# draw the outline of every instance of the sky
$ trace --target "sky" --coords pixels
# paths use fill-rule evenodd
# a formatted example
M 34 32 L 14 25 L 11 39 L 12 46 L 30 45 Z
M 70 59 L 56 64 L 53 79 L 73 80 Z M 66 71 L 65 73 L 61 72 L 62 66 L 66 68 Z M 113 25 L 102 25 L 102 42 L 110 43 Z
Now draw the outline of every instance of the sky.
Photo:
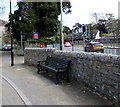
M 114 13 L 112 14 L 116 17 L 114 18 L 118 18 L 118 3 L 120 0 L 69 0 L 71 1 L 72 9 L 71 7 L 72 13 L 65 15 L 63 12 L 63 25 L 65 25 L 71 28 L 72 28 L 73 25 L 75 25 L 75 23 L 85 24 L 92 23 L 90 22 L 94 21 L 93 16 L 90 14 L 97 13 L 101 14 L 110 13 Z M 6 7 L 5 9 L 5 13 L 2 15 L 0 15 L 0 19 L 6 20 L 6 21 L 8 20 L 9 8 L 9 0 L 0 0 L 0 5 L 4 5 Z M 12 4 L 12 11 L 13 11 L 18 8 L 16 6 L 16 1 L 18 0 L 11 0 Z

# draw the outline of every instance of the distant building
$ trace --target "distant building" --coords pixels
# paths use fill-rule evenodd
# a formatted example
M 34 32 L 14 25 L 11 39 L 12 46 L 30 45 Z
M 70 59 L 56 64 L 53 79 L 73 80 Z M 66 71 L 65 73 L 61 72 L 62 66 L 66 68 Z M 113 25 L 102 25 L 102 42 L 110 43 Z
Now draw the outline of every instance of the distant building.
M 87 31 L 87 33 L 84 37 L 87 38 L 94 39 L 92 40 L 96 39 L 100 39 L 101 37 L 100 38 L 100 34 L 99 30 L 90 30 L 92 31 Z M 70 34 L 68 37 L 67 41 L 71 41 L 72 39 L 72 38 L 76 41 L 83 40 L 83 35 L 82 32 L 81 32 L 74 34 Z
M 9 22 L 5 21 L 4 21 L 0 19 L 0 28 L 2 32 L 5 31 L 5 25 Z

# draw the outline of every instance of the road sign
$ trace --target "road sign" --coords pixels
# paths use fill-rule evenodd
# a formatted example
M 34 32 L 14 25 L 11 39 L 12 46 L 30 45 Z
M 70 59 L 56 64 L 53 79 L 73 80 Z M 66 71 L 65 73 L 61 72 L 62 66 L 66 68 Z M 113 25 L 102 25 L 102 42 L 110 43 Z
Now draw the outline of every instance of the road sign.
M 34 32 L 34 39 L 38 39 L 38 32 Z

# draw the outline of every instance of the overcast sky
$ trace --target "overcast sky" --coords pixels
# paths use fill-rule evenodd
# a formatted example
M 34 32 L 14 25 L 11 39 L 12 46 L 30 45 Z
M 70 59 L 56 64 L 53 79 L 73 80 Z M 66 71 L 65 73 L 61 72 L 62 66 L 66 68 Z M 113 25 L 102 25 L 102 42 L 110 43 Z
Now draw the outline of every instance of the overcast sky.
M 71 10 L 72 8 L 72 13 L 67 15 L 64 15 L 63 13 L 63 24 L 71 28 L 72 28 L 72 27 L 75 23 L 86 24 L 90 23 L 94 20 L 91 14 L 96 12 L 97 13 L 114 13 L 112 14 L 116 17 L 114 18 L 118 18 L 118 3 L 120 0 L 70 0 L 71 2 L 72 7 Z M 0 5 L 4 5 L 6 7 L 5 12 L 5 14 L 0 16 L 0 19 L 7 20 L 8 20 L 9 8 L 9 0 L 0 0 Z M 16 10 L 16 1 L 18 0 L 11 0 L 12 2 L 12 10 L 13 12 L 15 8 Z
M 64 21 L 63 23 L 71 28 L 75 23 L 86 24 L 90 23 L 94 20 L 91 14 L 96 12 L 97 13 L 113 13 L 113 14 L 117 19 L 118 17 L 118 1 L 120 1 L 120 0 L 70 0 L 72 4 L 72 13 L 68 15 L 64 15 L 63 19 Z

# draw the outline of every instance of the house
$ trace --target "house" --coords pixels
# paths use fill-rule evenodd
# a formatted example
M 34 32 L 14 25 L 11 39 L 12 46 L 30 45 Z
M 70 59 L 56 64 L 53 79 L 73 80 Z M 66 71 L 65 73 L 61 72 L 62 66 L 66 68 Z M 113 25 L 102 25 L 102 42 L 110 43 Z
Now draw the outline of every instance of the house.
M 101 42 L 106 43 L 120 43 L 120 35 L 116 36 L 112 33 L 109 34 L 109 35 L 101 37 L 100 39 L 97 39 L 95 40 Z
M 84 37 L 87 38 L 92 39 L 90 40 L 95 39 L 100 39 L 101 38 L 100 33 L 100 31 L 98 30 L 90 30 L 92 31 L 87 31 L 86 35 Z M 80 32 L 78 33 L 71 34 L 67 37 L 69 38 L 66 40 L 71 41 L 72 41 L 72 39 L 75 41 L 79 41 L 83 40 L 83 34 L 84 33 Z

